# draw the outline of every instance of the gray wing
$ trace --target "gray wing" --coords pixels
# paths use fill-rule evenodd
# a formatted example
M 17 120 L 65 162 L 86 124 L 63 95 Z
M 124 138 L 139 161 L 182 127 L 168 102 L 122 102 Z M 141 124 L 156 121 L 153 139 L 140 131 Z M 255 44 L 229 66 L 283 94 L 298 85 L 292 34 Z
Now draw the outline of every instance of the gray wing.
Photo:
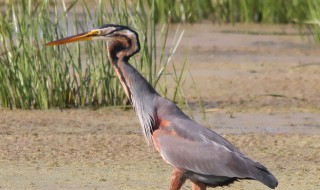
M 185 171 L 190 171 L 201 174 L 208 175 L 231 177 L 246 178 L 251 176 L 248 171 L 247 158 L 243 157 L 235 152 L 231 151 L 225 146 L 214 142 L 210 143 L 192 141 L 180 137 L 163 134 L 164 135 L 158 135 L 157 139 L 160 146 L 161 147 L 160 152 L 162 156 L 167 162 L 176 167 Z
M 202 175 L 208 176 L 236 178 L 250 178 L 258 180 L 270 187 L 275 187 L 278 181 L 268 171 L 264 166 L 257 162 L 254 162 L 243 154 L 229 142 L 219 135 L 211 130 L 201 126 L 189 119 L 173 119 L 171 125 L 173 125 L 167 128 L 173 131 L 175 135 L 172 135 L 165 133 L 157 135 L 157 140 L 160 146 L 160 153 L 167 162 L 175 167 L 188 172 L 193 172 Z

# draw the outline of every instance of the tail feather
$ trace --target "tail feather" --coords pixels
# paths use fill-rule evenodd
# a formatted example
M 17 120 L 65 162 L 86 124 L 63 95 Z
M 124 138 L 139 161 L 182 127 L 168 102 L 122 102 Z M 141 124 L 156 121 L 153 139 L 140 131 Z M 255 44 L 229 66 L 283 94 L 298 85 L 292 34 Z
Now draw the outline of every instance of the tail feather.
M 253 174 L 253 178 L 261 182 L 267 186 L 273 189 L 276 187 L 277 187 L 278 183 L 277 179 L 262 165 L 260 163 L 256 163 L 255 170 L 252 174 Z

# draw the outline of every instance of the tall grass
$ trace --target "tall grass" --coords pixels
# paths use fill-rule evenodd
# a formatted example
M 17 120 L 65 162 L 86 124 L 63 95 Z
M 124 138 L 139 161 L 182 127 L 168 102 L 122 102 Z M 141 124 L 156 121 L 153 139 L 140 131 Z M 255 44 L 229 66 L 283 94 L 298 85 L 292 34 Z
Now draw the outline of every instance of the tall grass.
M 111 0 L 109 4 L 101 0 L 94 4 L 87 1 L 75 0 L 71 2 L 61 1 L 48 1 L 22 0 L 21 1 L 4 3 L 4 11 L 0 19 L 0 103 L 1 107 L 30 109 L 35 108 L 46 109 L 52 107 L 92 106 L 109 105 L 127 105 L 127 100 L 119 81 L 115 75 L 113 70 L 108 62 L 106 45 L 103 41 L 86 43 L 86 42 L 61 46 L 47 47 L 42 46 L 47 42 L 81 32 L 108 23 L 116 23 L 130 26 L 136 29 L 140 35 L 141 47 L 141 53 L 131 61 L 151 84 L 157 85 L 164 72 L 172 54 L 165 55 L 165 49 L 168 30 L 164 30 L 159 33 L 155 30 L 154 10 L 155 4 L 151 3 L 147 10 L 141 1 L 132 2 Z M 156 35 L 162 36 L 162 52 L 157 52 Z M 158 55 L 162 59 L 157 59 Z
M 200 0 L 156 0 L 155 13 L 155 19 L 159 22 L 185 22 L 189 23 L 200 22 L 204 20 L 208 20 L 219 23 L 264 23 L 275 24 L 300 23 L 299 27 L 309 27 L 315 38 L 320 43 L 320 23 L 319 25 L 320 16 L 319 12 L 320 4 L 320 0 Z M 147 0 L 150 5 L 154 0 Z
M 200 0 L 202 1 L 194 0 L 156 0 L 155 16 L 157 21 L 165 21 L 169 20 L 172 22 L 198 22 L 206 19 L 218 22 L 251 22 L 274 23 L 287 23 L 292 22 L 293 19 L 302 20 L 308 19 L 308 12 L 317 10 L 316 6 L 309 6 L 315 4 L 319 5 L 319 1 L 305 0 Z M 150 5 L 154 0 L 148 0 Z
M 85 43 L 85 42 L 69 45 L 43 48 L 44 43 L 84 31 L 108 23 L 117 23 L 131 26 L 140 33 L 141 52 L 131 61 L 136 67 L 163 95 L 167 97 L 166 84 L 159 84 L 160 79 L 166 77 L 165 73 L 167 66 L 179 43 L 182 33 L 177 33 L 172 47 L 167 54 L 166 50 L 168 33 L 168 22 L 199 22 L 205 19 L 215 22 L 231 23 L 242 22 L 277 23 L 288 23 L 294 21 L 310 28 L 316 38 L 320 43 L 320 16 L 319 12 L 320 1 L 302 0 L 176 0 L 147 0 L 121 1 L 111 0 L 107 3 L 103 0 L 97 0 L 93 3 L 85 0 L 23 0 L 19 1 L 6 1 L 1 8 L 0 25 L 0 107 L 17 108 L 37 108 L 46 109 L 52 107 L 58 107 L 114 105 L 127 105 L 127 100 L 120 84 L 108 62 L 106 46 L 104 41 Z M 173 76 L 176 83 L 176 89 L 173 89 L 174 95 L 173 99 L 178 102 L 184 102 L 181 87 L 183 70 L 180 74 L 173 68 L 174 72 Z M 156 29 L 156 23 L 165 23 L 159 33 Z M 155 40 L 158 35 L 160 41 Z
M 310 30 L 312 33 L 315 40 L 319 43 L 320 43 L 320 5 L 320 1 L 309 1 L 308 7 L 306 12 L 307 16 L 307 18 L 309 19 L 298 22 L 303 26 L 307 26 Z

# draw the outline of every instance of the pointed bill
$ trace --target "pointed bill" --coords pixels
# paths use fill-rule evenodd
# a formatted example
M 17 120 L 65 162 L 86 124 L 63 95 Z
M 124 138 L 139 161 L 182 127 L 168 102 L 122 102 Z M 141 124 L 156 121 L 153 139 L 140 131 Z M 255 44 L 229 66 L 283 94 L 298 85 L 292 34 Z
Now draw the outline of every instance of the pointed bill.
M 55 41 L 49 42 L 46 44 L 45 45 L 51 46 L 63 44 L 70 43 L 78 41 L 92 40 L 93 37 L 98 36 L 102 32 L 99 30 L 92 30 L 90 31 L 75 35 L 61 39 Z

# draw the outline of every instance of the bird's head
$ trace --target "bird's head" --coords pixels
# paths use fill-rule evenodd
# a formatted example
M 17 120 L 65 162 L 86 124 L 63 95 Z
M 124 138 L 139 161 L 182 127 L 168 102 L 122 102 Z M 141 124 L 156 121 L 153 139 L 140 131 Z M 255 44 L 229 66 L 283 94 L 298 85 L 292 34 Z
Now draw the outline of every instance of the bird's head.
M 129 58 L 140 50 L 140 45 L 137 32 L 130 28 L 126 26 L 110 24 L 108 24 L 98 28 L 82 33 L 71 36 L 61 39 L 47 43 L 46 45 L 51 46 L 58 45 L 75 42 L 79 41 L 92 40 L 98 39 L 101 40 L 107 40 L 108 47 L 109 51 L 109 56 L 114 59 L 123 58 Z

